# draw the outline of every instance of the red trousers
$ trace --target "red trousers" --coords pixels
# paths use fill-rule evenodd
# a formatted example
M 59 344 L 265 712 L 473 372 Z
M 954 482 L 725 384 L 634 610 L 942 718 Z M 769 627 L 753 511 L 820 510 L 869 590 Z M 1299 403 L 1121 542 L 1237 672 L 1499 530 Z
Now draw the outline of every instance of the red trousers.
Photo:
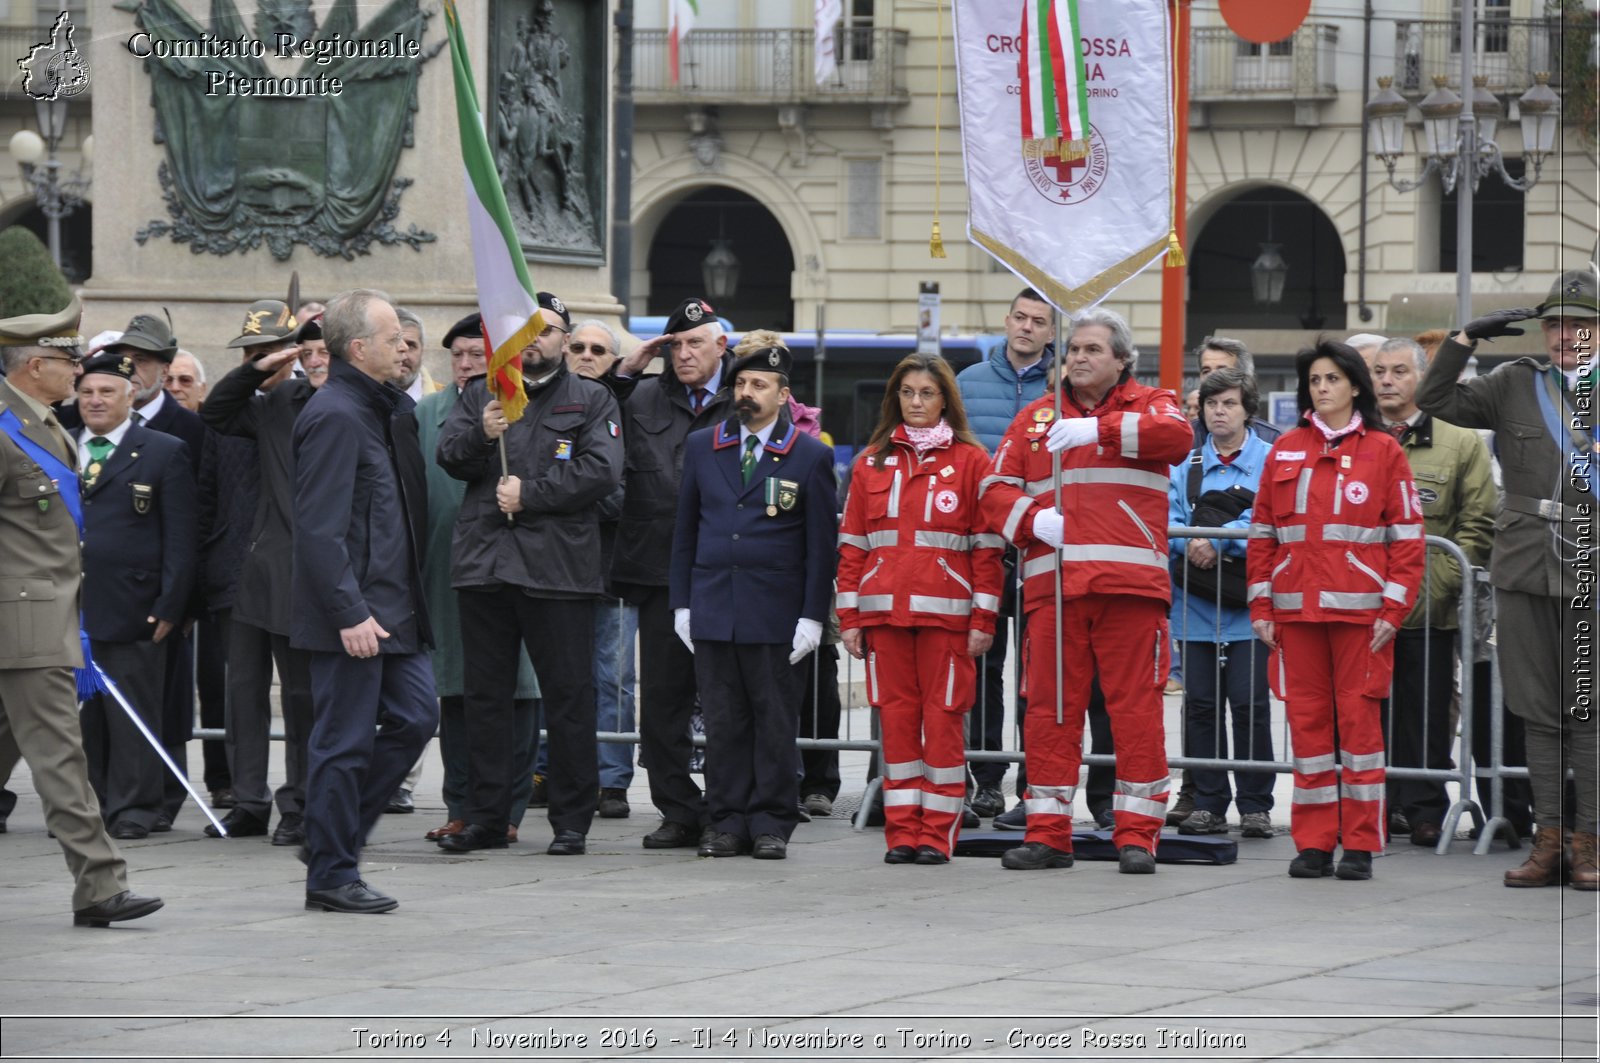
M 975 695 L 976 660 L 966 654 L 968 632 L 941 629 L 876 626 L 866 629 L 868 700 L 879 709 L 887 847 L 928 845 L 949 856 L 959 833 L 965 796 L 965 714 Z
M 1052 605 L 1028 613 L 1025 666 L 1027 706 L 1024 727 L 1028 780 L 1026 842 L 1042 842 L 1060 850 L 1072 850 L 1072 808 L 1080 773 L 1084 727 L 1093 681 L 1098 672 L 1112 729 L 1117 764 L 1113 800 L 1115 846 L 1136 845 L 1154 852 L 1165 815 L 1169 784 L 1164 735 L 1162 693 L 1170 660 L 1168 606 L 1156 599 L 1130 595 L 1107 595 L 1068 599 L 1062 608 L 1062 723 L 1056 723 L 1056 615 Z
M 1384 742 L 1379 701 L 1388 694 L 1393 665 L 1393 641 L 1375 656 L 1370 651 L 1373 627 L 1364 623 L 1286 623 L 1278 625 L 1279 650 L 1271 667 L 1285 699 L 1294 770 L 1291 832 L 1296 848 L 1332 851 L 1341 840 L 1346 850 L 1382 851 L 1385 795 Z M 1335 730 L 1339 747 L 1335 756 Z

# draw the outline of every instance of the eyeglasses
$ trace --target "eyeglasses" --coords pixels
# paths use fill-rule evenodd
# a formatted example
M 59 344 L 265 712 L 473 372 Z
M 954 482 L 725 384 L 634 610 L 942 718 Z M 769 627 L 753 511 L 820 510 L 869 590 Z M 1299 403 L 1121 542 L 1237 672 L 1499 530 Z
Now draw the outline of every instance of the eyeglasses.
M 195 376 L 185 374 L 183 375 L 169 374 L 169 380 L 184 386 L 191 386 L 199 382 Z
M 918 398 L 927 405 L 942 397 L 942 392 L 933 389 L 917 390 L 904 387 L 898 391 L 900 399 L 908 402 Z
M 540 333 L 538 338 L 542 339 L 548 336 L 553 332 L 558 332 L 566 335 L 567 330 L 553 325 L 546 325 L 544 329 Z
M 65 355 L 36 355 L 35 357 L 41 360 L 55 360 L 64 361 L 75 365 L 83 363 L 84 359 L 81 355 L 72 356 Z
M 604 357 L 611 353 L 608 347 L 599 343 L 587 344 L 577 342 L 569 346 L 570 353 L 577 355 L 583 355 L 586 351 L 598 357 Z

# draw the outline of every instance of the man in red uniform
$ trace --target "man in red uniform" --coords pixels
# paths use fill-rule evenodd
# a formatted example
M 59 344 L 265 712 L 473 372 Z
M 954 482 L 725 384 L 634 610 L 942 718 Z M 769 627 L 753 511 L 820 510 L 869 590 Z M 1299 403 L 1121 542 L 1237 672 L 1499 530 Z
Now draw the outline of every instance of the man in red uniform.
M 1154 873 L 1157 835 L 1163 823 L 1169 786 L 1164 740 L 1162 690 L 1169 661 L 1166 496 L 1170 466 L 1189 452 L 1193 434 L 1173 392 L 1140 385 L 1131 375 L 1137 355 L 1126 320 L 1110 310 L 1094 309 L 1075 318 L 1066 349 L 1059 418 L 1055 398 L 1049 394 L 1024 409 L 1008 429 L 983 488 L 982 505 L 990 524 L 1023 552 L 1024 608 L 1027 613 L 1025 745 L 1028 751 L 1027 831 L 1023 845 L 1006 853 L 1002 865 L 1015 870 L 1072 866 L 1072 806 L 1079 775 L 1085 714 L 1096 672 L 1107 700 L 1116 751 L 1113 837 L 1122 873 Z M 1051 457 L 1061 456 L 1059 509 Z M 1061 579 L 1063 608 L 1055 613 L 1055 581 Z M 1056 684 L 1057 637 L 1060 641 L 1061 687 Z

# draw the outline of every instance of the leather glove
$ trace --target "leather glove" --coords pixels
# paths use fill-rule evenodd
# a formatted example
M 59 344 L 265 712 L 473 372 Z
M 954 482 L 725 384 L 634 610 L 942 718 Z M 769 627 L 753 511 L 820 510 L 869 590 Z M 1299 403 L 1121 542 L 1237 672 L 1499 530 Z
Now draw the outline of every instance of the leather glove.
M 1062 546 L 1064 521 L 1063 516 L 1054 508 L 1038 511 L 1033 521 L 1032 533 L 1035 538 L 1045 543 L 1053 549 L 1058 549 Z
M 686 608 L 679 608 L 674 610 L 674 619 L 673 624 L 675 632 L 692 655 L 694 647 L 690 634 L 691 628 L 690 610 Z
M 1512 323 L 1538 317 L 1539 313 L 1538 309 L 1533 307 L 1523 307 L 1497 310 L 1477 318 L 1467 323 L 1462 330 L 1471 341 L 1488 340 L 1496 337 L 1524 335 L 1524 329 L 1509 327 Z
M 802 618 L 797 623 L 792 644 L 792 652 L 788 660 L 791 665 L 797 664 L 805 657 L 817 649 L 821 643 L 823 629 L 821 622 Z
M 1049 452 L 1056 453 L 1066 449 L 1096 443 L 1099 437 L 1099 423 L 1097 418 L 1068 418 L 1057 420 L 1051 427 L 1046 438 L 1046 447 Z

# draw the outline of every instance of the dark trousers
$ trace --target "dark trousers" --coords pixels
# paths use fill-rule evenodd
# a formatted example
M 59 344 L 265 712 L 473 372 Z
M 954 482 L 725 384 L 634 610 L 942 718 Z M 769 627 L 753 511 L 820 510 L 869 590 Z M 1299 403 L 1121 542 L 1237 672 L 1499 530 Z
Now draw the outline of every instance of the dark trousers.
M 1388 766 L 1445 769 L 1453 767 L 1450 708 L 1453 686 L 1455 632 L 1433 629 L 1402 629 L 1394 639 L 1394 671 L 1391 697 L 1382 703 Z M 1443 781 L 1420 779 L 1402 779 L 1386 776 L 1386 791 L 1389 808 L 1403 812 L 1413 829 L 1420 824 L 1441 825 L 1450 802 Z
M 1269 652 L 1265 644 L 1253 640 L 1228 644 L 1189 641 L 1181 644 L 1187 655 L 1184 679 L 1185 754 L 1198 758 L 1230 758 L 1227 720 L 1232 719 L 1231 759 L 1269 761 L 1273 759 L 1267 663 Z M 1222 769 L 1187 768 L 1184 776 L 1195 785 L 1195 808 L 1224 816 L 1232 799 L 1241 814 L 1270 811 L 1274 803 L 1272 794 L 1275 777 L 1272 772 L 1235 771 L 1236 792 L 1230 792 L 1228 773 Z
M 641 701 L 639 723 L 641 740 L 640 765 L 647 771 L 651 800 L 665 821 L 683 824 L 698 831 L 706 821 L 706 799 L 690 774 L 689 764 L 694 751 L 689 731 L 697 696 L 696 661 L 675 633 L 666 588 L 654 588 L 639 601 L 640 687 Z
M 1492 667 L 1489 661 L 1473 663 L 1473 720 L 1472 746 L 1475 769 L 1491 766 L 1491 713 L 1498 712 L 1502 714 L 1502 765 L 1507 766 L 1526 766 L 1526 753 L 1524 729 L 1521 717 L 1505 710 L 1504 704 L 1492 705 Z M 1503 786 L 1503 814 L 1522 838 L 1533 834 L 1532 797 L 1528 779 L 1505 779 Z M 1486 816 L 1492 814 L 1492 779 L 1480 777 L 1475 780 L 1476 797 Z
M 207 729 L 226 730 L 227 614 L 225 610 L 199 621 L 194 630 L 195 674 L 201 726 Z M 231 788 L 232 784 L 225 739 L 209 739 L 202 743 L 204 787 L 212 793 Z
M 800 707 L 799 735 L 803 738 L 838 739 L 842 710 L 838 689 L 838 646 L 824 645 L 799 664 L 806 683 Z M 831 799 L 837 797 L 841 785 L 838 750 L 807 749 L 801 751 L 801 774 L 800 791 L 801 795 L 822 794 Z
M 711 828 L 748 840 L 770 833 L 788 840 L 798 820 L 798 752 L 795 741 L 804 682 L 801 666 L 789 665 L 789 644 L 743 644 L 697 639 L 693 656 L 706 726 L 706 798 Z
M 469 741 L 463 695 L 440 696 L 439 748 L 444 770 L 442 793 L 449 820 L 465 820 L 470 783 Z M 515 752 L 512 769 L 510 823 L 519 827 L 531 796 L 534 765 L 540 749 L 538 721 L 541 714 L 541 699 L 515 699 L 513 710 L 513 746 Z
M 181 626 L 171 633 L 161 644 L 165 649 L 161 736 L 164 750 L 187 779 L 187 744 L 192 736 L 194 721 L 195 678 L 194 671 L 194 647 L 192 638 L 181 633 Z M 175 819 L 188 794 L 179 777 L 170 771 L 164 771 L 162 811 L 169 822 Z
M 267 820 L 275 796 L 268 783 L 272 717 L 270 693 L 275 662 L 280 680 L 281 706 L 285 740 L 285 780 L 275 795 L 280 814 L 302 814 L 306 801 L 306 752 L 313 716 L 309 652 L 290 648 L 288 638 L 230 617 L 228 624 L 227 744 L 237 807 Z
M 306 889 L 331 889 L 358 879 L 360 852 L 370 831 L 437 727 L 437 710 L 431 665 L 427 654 L 385 654 L 357 659 L 343 653 L 309 652 L 309 669 L 314 715 L 308 748 L 305 818 L 306 843 L 309 853 Z
M 112 825 L 125 821 L 150 829 L 164 813 L 164 779 L 168 772 L 155 751 L 111 694 L 105 693 L 84 703 L 81 721 L 91 783 L 97 795 L 105 822 Z M 96 662 L 112 680 L 158 742 L 162 740 L 166 645 L 152 642 L 115 643 L 92 640 L 91 651 Z
M 514 766 L 519 765 L 515 693 L 518 645 L 525 646 L 540 683 L 549 743 L 548 818 L 553 829 L 587 833 L 598 802 L 598 779 L 595 699 L 592 672 L 595 601 L 535 598 L 515 587 L 467 588 L 459 591 L 465 685 L 464 704 L 468 736 L 469 778 L 466 820 L 497 833 L 505 830 L 511 815 Z

